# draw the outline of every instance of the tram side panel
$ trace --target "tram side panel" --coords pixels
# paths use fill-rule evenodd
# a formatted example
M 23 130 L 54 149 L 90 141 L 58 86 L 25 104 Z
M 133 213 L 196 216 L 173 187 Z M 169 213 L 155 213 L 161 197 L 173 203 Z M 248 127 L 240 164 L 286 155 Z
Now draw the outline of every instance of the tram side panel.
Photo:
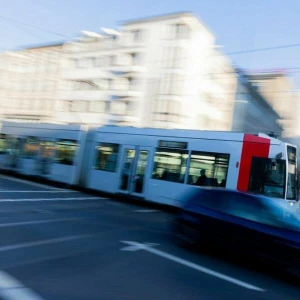
M 132 139 L 131 135 L 125 135 L 109 133 L 101 133 L 95 133 L 93 141 L 89 141 L 90 156 L 90 160 L 87 162 L 89 166 L 86 175 L 86 184 L 87 188 L 115 194 L 123 191 L 120 188 L 120 182 L 122 175 L 124 163 L 124 157 L 125 149 L 131 150 L 135 150 L 135 147 L 143 142 L 141 140 L 137 141 L 136 138 Z M 133 178 L 128 174 L 131 179 Z
M 200 175 L 201 169 L 206 169 L 206 174 L 210 182 L 209 186 L 218 186 L 236 189 L 242 145 L 243 135 L 242 133 L 240 141 L 234 141 L 195 139 L 190 139 L 171 137 L 122 134 L 98 133 L 94 141 L 91 145 L 91 160 L 87 176 L 87 188 L 114 193 L 123 193 L 138 196 L 147 200 L 174 206 L 178 206 L 182 200 L 182 196 L 190 187 L 195 186 L 197 179 Z M 159 141 L 163 140 L 187 145 L 186 149 L 163 148 L 159 147 Z
M 82 164 L 84 152 L 85 141 L 86 135 L 86 131 L 82 129 L 77 130 L 69 132 L 70 131 L 62 131 L 54 138 L 54 152 L 48 160 L 47 157 L 41 157 L 43 162 L 46 162 L 46 172 L 41 172 L 40 175 L 52 181 L 66 184 L 71 185 L 77 185 L 79 181 L 80 171 Z
M 90 184 L 89 179 L 91 175 L 92 177 L 91 170 L 93 166 L 92 163 L 93 159 L 94 161 L 95 152 L 94 147 L 95 149 L 95 130 L 92 129 L 88 131 L 87 132 L 85 140 L 83 148 L 82 146 L 83 153 L 80 159 L 80 174 L 78 182 L 78 185 L 83 188 L 88 188 L 92 189 L 93 188 Z
M 228 141 L 212 140 L 198 139 L 200 140 L 192 140 L 188 141 L 188 149 L 180 153 L 186 155 L 186 165 L 183 167 L 180 175 L 174 178 L 174 174 L 169 175 L 167 164 L 165 169 L 161 166 L 163 170 L 159 170 L 159 159 L 162 159 L 162 156 L 159 157 L 157 148 L 154 159 L 152 163 L 152 175 L 147 186 L 147 191 L 146 199 L 151 201 L 173 206 L 180 206 L 184 200 L 184 194 L 191 188 L 197 187 L 197 181 L 204 169 L 205 171 L 206 181 L 205 185 L 216 187 L 225 187 L 235 189 L 238 176 L 239 165 L 242 143 L 237 141 L 232 142 Z M 174 155 L 176 151 L 167 150 Z
M 80 126 L 64 125 L 42 124 L 17 124 L 7 123 L 1 128 L 6 135 L 8 152 L 6 163 L 3 167 L 7 170 L 12 170 L 22 174 L 43 177 L 55 182 L 59 182 L 69 184 L 77 184 L 79 176 L 80 162 L 80 156 L 83 154 L 80 145 L 84 142 L 85 136 L 85 130 Z

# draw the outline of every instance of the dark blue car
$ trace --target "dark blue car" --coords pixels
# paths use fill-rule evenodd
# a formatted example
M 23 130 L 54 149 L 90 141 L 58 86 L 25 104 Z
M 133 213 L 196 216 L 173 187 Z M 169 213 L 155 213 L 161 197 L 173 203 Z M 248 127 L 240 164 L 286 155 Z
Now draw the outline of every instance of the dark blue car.
M 185 197 L 185 203 L 176 216 L 172 227 L 176 241 L 185 246 L 195 244 L 209 245 L 219 249 L 225 249 L 233 253 L 250 255 L 254 257 L 258 257 L 297 275 L 300 276 L 300 221 L 298 216 L 296 210 L 283 200 L 271 198 L 222 189 L 211 188 L 194 188 Z

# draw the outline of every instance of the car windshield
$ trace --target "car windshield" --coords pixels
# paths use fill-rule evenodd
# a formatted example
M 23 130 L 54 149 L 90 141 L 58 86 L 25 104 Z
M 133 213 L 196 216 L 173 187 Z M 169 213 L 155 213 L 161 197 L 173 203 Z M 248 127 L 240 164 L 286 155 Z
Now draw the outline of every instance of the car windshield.
M 291 207 L 285 200 L 279 201 L 276 199 L 235 192 L 230 192 L 224 194 L 217 198 L 218 200 L 214 208 L 204 201 L 202 205 L 225 213 L 240 218 L 263 224 L 275 227 L 285 228 L 300 231 L 300 218 L 294 208 L 296 206 Z
M 285 227 L 291 229 L 300 231 L 300 217 L 299 212 L 297 212 L 295 208 L 294 210 L 294 205 L 292 206 L 287 202 L 283 201 L 281 202 L 275 201 L 272 199 L 265 199 L 262 201 L 265 208 L 266 208 L 266 212 L 269 212 L 267 216 L 272 216 L 272 217 L 275 221 L 274 225 L 281 227 Z

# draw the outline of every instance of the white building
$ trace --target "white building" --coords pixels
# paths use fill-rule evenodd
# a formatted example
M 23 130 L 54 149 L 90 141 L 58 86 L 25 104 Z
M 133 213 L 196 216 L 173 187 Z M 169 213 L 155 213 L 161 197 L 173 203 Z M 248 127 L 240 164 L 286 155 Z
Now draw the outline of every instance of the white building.
M 277 136 L 282 137 L 283 128 L 280 124 L 280 115 L 276 112 L 272 106 L 257 89 L 256 86 L 252 85 L 245 74 L 241 71 L 237 70 L 238 77 L 238 81 L 234 106 L 234 114 L 232 120 L 232 131 L 250 132 L 251 133 L 263 132 L 267 133 L 270 132 L 274 132 Z
M 80 40 L 70 42 L 64 45 L 65 59 L 62 88 L 60 99 L 67 102 L 70 110 L 61 115 L 62 119 L 68 122 L 76 122 L 173 128 L 225 129 L 230 130 L 234 97 L 232 90 L 235 86 L 235 76 L 229 60 L 216 48 L 214 35 L 193 15 L 186 13 L 181 13 L 125 22 L 118 32 L 113 30 L 103 29 L 101 33 L 84 32 Z
M 299 134 L 298 117 L 298 112 L 299 93 L 296 88 L 295 84 L 291 77 L 284 71 L 280 70 L 267 70 L 257 73 L 251 73 L 247 76 L 252 83 L 263 96 L 266 100 L 272 107 L 280 116 L 280 123 L 284 129 L 283 136 L 288 137 L 293 137 Z
M 14 51 L 8 51 L 0 54 L 0 119 L 12 121 L 31 122 L 53 122 L 61 109 L 61 103 L 59 101 L 57 92 L 60 79 L 60 60 L 62 48 L 62 44 L 40 46 Z
M 230 61 L 216 44 L 214 35 L 198 18 L 189 13 L 179 13 L 125 22 L 118 31 L 101 27 L 99 33 L 84 31 L 78 39 L 61 44 L 30 48 L 0 55 L 0 118 L 5 120 L 65 123 L 70 124 L 79 123 L 99 126 L 109 124 L 145 127 L 181 128 L 215 130 L 231 130 L 233 126 L 233 117 L 237 117 L 235 101 L 237 96 L 238 82 L 237 75 Z M 238 119 L 243 123 L 243 117 Z

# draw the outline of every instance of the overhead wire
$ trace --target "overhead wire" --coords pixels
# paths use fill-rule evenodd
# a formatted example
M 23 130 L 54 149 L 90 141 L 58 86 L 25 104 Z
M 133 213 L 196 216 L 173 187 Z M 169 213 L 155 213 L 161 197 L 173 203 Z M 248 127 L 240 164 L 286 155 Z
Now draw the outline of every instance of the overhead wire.
M 0 15 L 0 17 L 1 19 L 16 23 L 20 24 L 21 25 L 34 28 L 51 34 L 63 37 L 67 37 L 70 38 L 70 36 L 47 29 L 34 25 L 23 22 L 7 17 Z

